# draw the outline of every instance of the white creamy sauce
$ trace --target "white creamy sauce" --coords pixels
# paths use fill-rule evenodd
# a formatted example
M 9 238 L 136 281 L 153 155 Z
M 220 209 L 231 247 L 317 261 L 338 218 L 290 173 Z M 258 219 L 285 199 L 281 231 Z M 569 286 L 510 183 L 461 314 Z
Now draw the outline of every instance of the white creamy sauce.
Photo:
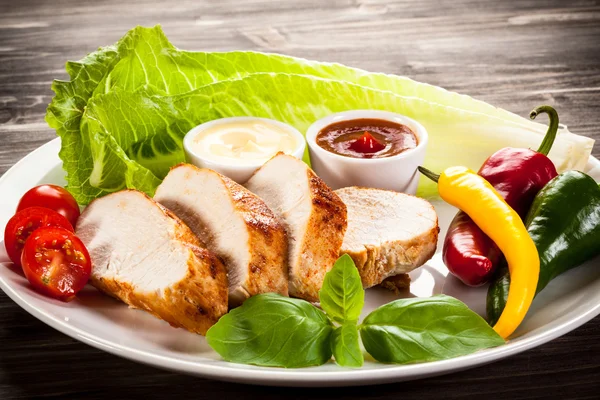
M 282 152 L 290 154 L 298 147 L 297 138 L 283 127 L 261 120 L 252 120 L 240 121 L 216 125 L 201 132 L 192 140 L 192 150 L 199 155 L 214 162 L 238 165 L 252 165 L 264 163 L 277 153 Z

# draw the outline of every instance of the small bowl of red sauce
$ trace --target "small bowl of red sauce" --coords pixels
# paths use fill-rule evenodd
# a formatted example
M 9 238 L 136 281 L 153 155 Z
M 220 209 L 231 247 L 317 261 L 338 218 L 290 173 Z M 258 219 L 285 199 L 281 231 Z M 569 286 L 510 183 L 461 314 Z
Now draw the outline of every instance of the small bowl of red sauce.
M 417 121 L 396 113 L 377 110 L 355 110 L 333 114 L 319 120 L 310 126 L 306 135 L 312 167 L 317 174 L 333 189 L 350 186 L 361 186 L 392 190 L 412 194 L 416 193 L 419 177 L 417 167 L 423 164 L 428 137 L 426 129 Z

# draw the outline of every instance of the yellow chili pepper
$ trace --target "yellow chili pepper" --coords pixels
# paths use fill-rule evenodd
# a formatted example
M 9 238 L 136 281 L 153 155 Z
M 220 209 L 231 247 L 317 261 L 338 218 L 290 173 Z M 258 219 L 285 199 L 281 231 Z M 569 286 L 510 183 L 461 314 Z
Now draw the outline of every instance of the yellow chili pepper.
M 438 182 L 438 191 L 443 200 L 465 212 L 478 226 L 483 232 L 495 242 L 507 260 L 511 279 L 508 296 L 505 308 L 493 329 L 502 337 L 506 339 L 513 333 L 523 320 L 533 300 L 538 282 L 540 261 L 536 246 L 530 237 L 520 217 L 505 201 L 497 192 L 489 182 L 468 168 L 459 166 L 448 168 L 439 176 L 419 166 L 420 171 L 429 178 Z

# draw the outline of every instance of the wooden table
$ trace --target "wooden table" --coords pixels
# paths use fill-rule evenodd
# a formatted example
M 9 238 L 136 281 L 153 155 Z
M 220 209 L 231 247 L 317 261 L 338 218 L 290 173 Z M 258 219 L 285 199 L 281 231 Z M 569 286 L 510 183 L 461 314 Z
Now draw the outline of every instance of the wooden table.
M 574 133 L 600 138 L 600 1 L 545 2 L 456 0 L 443 5 L 434 0 L 411 2 L 302 0 L 298 1 L 238 0 L 161 2 L 157 0 L 140 1 L 100 0 L 86 3 L 80 0 L 47 1 L 3 0 L 0 5 L 0 174 L 33 149 L 55 137 L 44 121 L 45 109 L 51 98 L 50 80 L 65 77 L 64 61 L 78 59 L 99 46 L 113 43 L 132 26 L 161 23 L 170 39 L 180 48 L 210 50 L 248 49 L 277 52 L 326 61 L 336 61 L 366 69 L 404 75 L 476 97 L 523 115 L 539 103 L 553 104 Z M 243 386 L 184 376 L 140 365 L 96 350 L 53 330 L 26 313 L 0 292 L 0 399 L 30 398 L 36 396 L 54 396 L 58 398 L 162 398 L 188 396 L 207 399 L 244 398 L 282 398 L 327 399 L 332 397 L 373 398 L 414 398 L 425 399 L 473 397 L 534 398 L 598 398 L 600 386 L 600 317 L 550 343 L 499 362 L 460 373 L 408 383 L 348 389 L 284 389 Z M 600 156 L 600 146 L 596 145 L 593 155 Z

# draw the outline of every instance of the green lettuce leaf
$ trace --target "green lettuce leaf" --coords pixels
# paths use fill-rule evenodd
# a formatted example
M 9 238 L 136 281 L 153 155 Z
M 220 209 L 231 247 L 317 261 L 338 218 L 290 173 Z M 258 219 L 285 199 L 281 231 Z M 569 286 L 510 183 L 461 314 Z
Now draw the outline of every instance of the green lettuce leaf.
M 304 133 L 312 122 L 331 113 L 354 109 L 369 109 L 392 110 L 418 120 L 427 128 L 430 137 L 425 164 L 433 170 L 441 170 L 450 165 L 466 165 L 475 169 L 492 153 L 503 146 L 536 147 L 543 135 L 527 122 L 518 123 L 485 114 L 457 109 L 415 97 L 401 96 L 388 91 L 381 91 L 345 82 L 300 75 L 268 73 L 250 75 L 243 79 L 221 81 L 177 96 L 160 96 L 145 87 L 133 93 L 118 89 L 91 99 L 82 120 L 82 131 L 93 158 L 92 170 L 72 170 L 71 175 L 79 175 L 77 181 L 87 181 L 94 189 L 91 196 L 84 190 L 75 193 L 77 200 L 85 204 L 94 197 L 97 188 L 108 193 L 122 187 L 141 189 L 151 196 L 157 183 L 168 173 L 169 167 L 184 160 L 182 137 L 195 125 L 222 117 L 250 115 L 275 119 L 291 124 Z M 555 159 L 568 163 L 577 147 L 576 141 L 563 144 Z M 430 195 L 436 191 L 433 184 L 423 183 L 420 189 L 420 195 Z
M 545 132 L 545 127 L 483 102 L 400 76 L 371 73 L 337 64 L 316 62 L 281 55 L 250 52 L 206 53 L 179 50 L 170 43 L 160 27 L 151 28 L 135 27 L 114 45 L 102 48 L 76 63 L 66 63 L 71 81 L 55 81 L 52 86 L 56 94 L 47 111 L 46 119 L 62 139 L 60 156 L 67 174 L 68 189 L 82 205 L 99 196 L 125 187 L 139 189 L 151 194 L 170 166 L 183 160 L 181 138 L 193 125 L 224 116 L 249 115 L 273 117 L 292 124 L 303 132 L 314 120 L 331 112 L 359 108 L 374 108 L 400 112 L 418 119 L 432 132 L 427 166 L 438 169 L 457 163 L 476 168 L 491 152 L 508 145 L 536 148 Z M 563 128 L 550 155 L 559 170 L 583 168 L 591 151 L 593 140 L 573 135 Z M 452 151 L 462 157 L 447 157 Z M 149 120 L 141 121 L 142 116 L 150 116 Z M 421 194 L 427 193 L 427 187 L 422 187 Z M 340 89 L 338 93 L 322 92 Z M 439 152 L 444 145 L 447 151 Z
M 88 144 L 82 137 L 80 131 L 81 118 L 88 101 L 98 84 L 116 63 L 118 59 L 117 46 L 107 46 L 77 62 L 67 62 L 66 68 L 71 80 L 67 81 L 55 80 L 52 85 L 52 89 L 56 94 L 47 110 L 46 120 L 50 127 L 54 128 L 61 139 L 61 149 L 59 155 L 63 163 L 63 167 L 67 173 L 68 188 L 79 200 L 92 199 L 102 194 L 103 190 L 92 186 L 87 182 L 92 168 L 92 156 L 89 150 Z M 85 193 L 85 197 L 77 195 Z M 83 204 L 89 202 L 85 200 Z
M 415 81 L 407 77 L 370 72 L 336 63 L 319 62 L 277 54 L 246 51 L 220 52 L 195 52 L 180 50 L 170 43 L 159 25 L 152 28 L 137 27 L 128 32 L 119 43 L 119 60 L 105 76 L 96 89 L 93 94 L 106 93 L 117 87 L 131 92 L 143 86 L 165 94 L 178 94 L 193 90 L 210 83 L 233 79 L 239 79 L 252 74 L 273 72 L 306 75 L 354 83 L 369 88 L 388 91 L 406 96 L 412 96 L 476 112 L 480 112 L 521 123 L 523 118 L 507 111 L 478 100 L 431 85 Z

